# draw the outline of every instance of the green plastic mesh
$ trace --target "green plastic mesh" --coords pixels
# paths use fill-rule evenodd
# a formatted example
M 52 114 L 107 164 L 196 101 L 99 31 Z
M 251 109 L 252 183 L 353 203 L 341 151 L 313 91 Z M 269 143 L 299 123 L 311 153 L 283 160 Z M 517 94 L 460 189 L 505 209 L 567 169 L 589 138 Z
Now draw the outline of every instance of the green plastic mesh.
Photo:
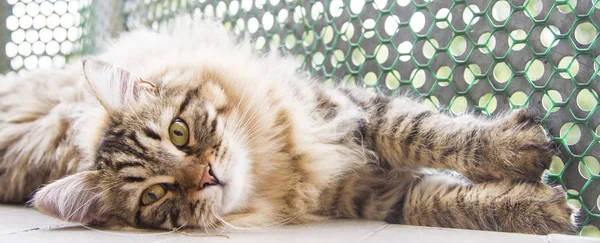
M 422 95 L 430 105 L 446 110 L 451 116 L 474 110 L 492 116 L 526 106 L 546 113 L 541 122 L 561 147 L 561 155 L 553 157 L 551 168 L 547 172 L 549 181 L 561 184 L 568 192 L 569 202 L 582 210 L 580 235 L 600 237 L 600 213 L 600 115 L 595 115 L 599 105 L 600 79 L 599 75 L 600 59 L 600 0 L 514 0 L 510 1 L 460 0 L 348 0 L 319 1 L 315 0 L 252 0 L 200 1 L 184 0 L 158 1 L 154 0 L 56 1 L 9 0 L 0 4 L 0 16 L 5 13 L 8 31 L 0 29 L 0 40 L 5 41 L 6 70 L 18 71 L 54 65 L 59 67 L 77 54 L 93 51 L 94 43 L 125 30 L 147 25 L 157 30 L 168 26 L 175 15 L 182 13 L 220 18 L 230 30 L 238 34 L 250 33 L 255 41 L 255 49 L 277 50 L 294 55 L 303 62 L 301 66 L 328 83 L 339 82 L 374 89 L 389 97 L 408 90 Z M 36 25 L 38 17 L 46 21 Z M 53 9 L 44 11 L 43 5 Z
M 8 59 L 0 61 L 0 68 L 7 68 L 14 71 L 27 70 L 38 68 L 61 67 L 83 50 L 86 39 L 82 37 L 84 33 L 83 22 L 89 14 L 89 6 L 92 1 L 33 1 L 1 0 L 0 7 L 0 14 L 3 18 L 0 22 L 5 24 L 1 28 L 7 28 L 1 31 L 0 42 L 5 45 L 2 52 Z

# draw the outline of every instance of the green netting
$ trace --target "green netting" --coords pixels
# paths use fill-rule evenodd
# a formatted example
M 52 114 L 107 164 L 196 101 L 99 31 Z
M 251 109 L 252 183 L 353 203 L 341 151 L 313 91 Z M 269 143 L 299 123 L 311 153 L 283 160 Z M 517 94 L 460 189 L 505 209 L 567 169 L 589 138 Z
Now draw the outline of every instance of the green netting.
M 201 1 L 183 0 L 161 1 L 152 0 L 62 1 L 9 0 L 0 4 L 0 16 L 6 15 L 6 26 L 11 34 L 0 28 L 0 40 L 4 42 L 7 67 L 14 71 L 64 64 L 64 60 L 79 53 L 93 51 L 94 43 L 122 31 L 146 24 L 156 29 L 167 27 L 175 15 L 184 12 L 199 16 L 215 16 L 223 20 L 227 28 L 239 34 L 246 32 L 254 37 L 256 50 L 279 50 L 296 56 L 303 63 L 302 67 L 323 78 L 324 82 L 345 82 L 350 85 L 376 89 L 383 95 L 392 96 L 405 91 L 412 91 L 427 98 L 428 103 L 456 115 L 472 110 L 491 116 L 521 107 L 536 109 L 546 113 L 541 122 L 561 147 L 562 153 L 554 157 L 550 168 L 547 172 L 549 180 L 562 184 L 568 191 L 569 202 L 582 209 L 580 234 L 600 237 L 600 162 L 600 116 L 595 115 L 599 105 L 600 79 L 600 47 L 597 43 L 600 31 L 600 0 L 514 0 L 510 1 L 460 0 L 348 0 L 319 1 L 313 0 L 251 0 Z
M 87 40 L 81 37 L 90 29 L 84 30 L 84 20 L 89 18 L 89 9 L 90 1 L 34 1 L 0 0 L 0 7 L 1 27 L 0 34 L 0 41 L 3 45 L 2 52 L 8 59 L 0 58 L 0 71 L 6 68 L 16 71 L 52 67 L 61 67 L 83 50 Z

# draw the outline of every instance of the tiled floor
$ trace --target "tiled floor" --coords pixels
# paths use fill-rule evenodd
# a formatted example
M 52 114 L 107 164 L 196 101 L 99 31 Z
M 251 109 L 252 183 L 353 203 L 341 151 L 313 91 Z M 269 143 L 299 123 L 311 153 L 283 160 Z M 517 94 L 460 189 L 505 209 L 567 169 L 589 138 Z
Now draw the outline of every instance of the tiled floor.
M 41 214 L 33 209 L 16 206 L 0 205 L 0 243 L 27 242 L 42 242 L 46 243 L 65 242 L 142 242 L 146 243 L 179 242 L 200 242 L 204 243 L 217 242 L 282 242 L 286 243 L 299 242 L 363 242 L 367 243 L 394 242 L 428 242 L 493 243 L 497 242 L 508 243 L 571 243 L 600 242 L 596 239 L 570 236 L 553 235 L 547 236 L 525 235 L 488 232 L 392 225 L 380 222 L 339 220 L 327 223 L 298 226 L 288 226 L 269 229 L 240 231 L 229 231 L 220 236 L 210 236 L 200 232 L 185 231 L 184 233 L 164 232 L 119 232 L 88 228 L 64 222 Z

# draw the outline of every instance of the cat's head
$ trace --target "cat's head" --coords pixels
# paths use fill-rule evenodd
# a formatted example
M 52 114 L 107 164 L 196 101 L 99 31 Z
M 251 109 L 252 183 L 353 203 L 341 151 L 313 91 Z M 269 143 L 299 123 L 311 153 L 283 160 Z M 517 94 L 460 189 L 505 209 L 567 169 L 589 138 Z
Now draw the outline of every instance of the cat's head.
M 84 62 L 84 72 L 91 90 L 106 112 L 107 118 L 93 151 L 94 169 L 74 174 L 53 182 L 40 189 L 33 198 L 33 205 L 42 212 L 69 221 L 84 223 L 99 223 L 122 224 L 136 227 L 169 229 L 182 226 L 197 227 L 209 227 L 218 221 L 219 216 L 236 210 L 244 203 L 250 179 L 249 159 L 245 147 L 234 128 L 238 125 L 233 117 L 236 107 L 231 106 L 226 93 L 214 80 L 214 75 L 180 71 L 175 75 L 155 74 L 143 79 L 128 71 L 101 61 L 89 60 Z M 163 79 L 159 82 L 152 82 L 153 78 Z

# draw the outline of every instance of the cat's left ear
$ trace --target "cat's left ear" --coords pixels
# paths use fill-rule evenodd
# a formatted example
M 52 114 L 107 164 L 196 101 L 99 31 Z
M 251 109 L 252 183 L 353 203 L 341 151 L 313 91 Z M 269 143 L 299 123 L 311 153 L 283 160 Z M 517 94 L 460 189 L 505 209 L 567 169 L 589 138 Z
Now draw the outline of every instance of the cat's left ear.
M 103 61 L 90 59 L 83 61 L 83 71 L 92 91 L 103 106 L 110 112 L 118 112 L 125 108 L 134 107 L 143 95 L 150 95 L 156 93 L 156 87 L 153 83 L 144 80 L 132 73 L 124 69 L 112 65 Z
M 33 198 L 29 203 L 41 212 L 47 215 L 55 217 L 66 221 L 80 223 L 101 223 L 105 221 L 102 216 L 101 189 L 98 185 L 99 183 L 99 171 L 86 171 L 70 175 L 46 185 L 34 194 Z

